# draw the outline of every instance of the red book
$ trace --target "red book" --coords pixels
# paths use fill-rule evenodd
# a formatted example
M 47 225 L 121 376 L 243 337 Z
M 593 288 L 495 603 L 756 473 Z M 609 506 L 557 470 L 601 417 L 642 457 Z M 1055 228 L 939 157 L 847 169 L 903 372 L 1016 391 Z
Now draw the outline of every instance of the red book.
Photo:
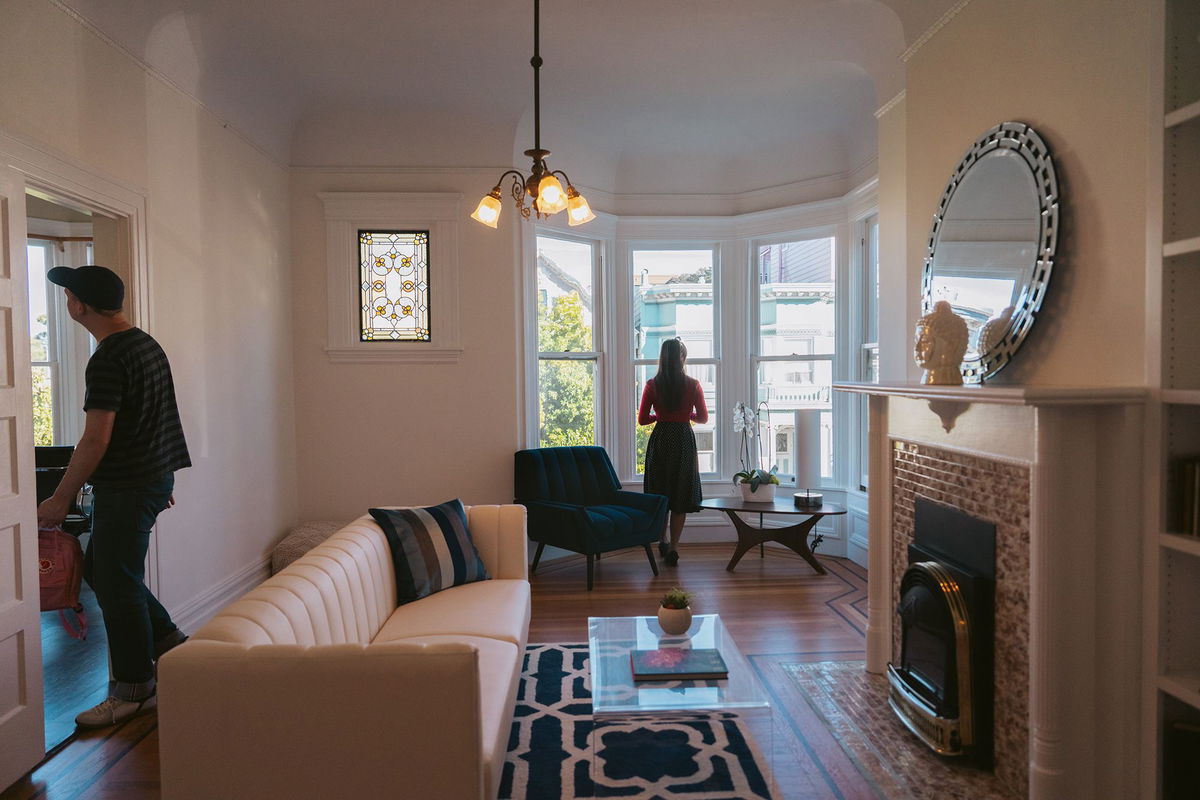
M 662 648 L 651 650 L 634 650 L 630 652 L 633 681 L 660 680 L 718 680 L 728 677 L 728 669 L 718 649 Z

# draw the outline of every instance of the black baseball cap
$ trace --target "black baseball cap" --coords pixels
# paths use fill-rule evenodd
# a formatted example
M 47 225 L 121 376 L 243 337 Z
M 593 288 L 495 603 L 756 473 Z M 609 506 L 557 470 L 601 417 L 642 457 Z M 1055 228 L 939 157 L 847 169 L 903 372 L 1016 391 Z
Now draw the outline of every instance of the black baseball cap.
M 48 271 L 47 278 L 53 283 L 67 288 L 78 298 L 86 304 L 102 310 L 118 310 L 122 308 L 124 296 L 124 283 L 118 275 L 106 267 L 95 265 L 86 265 L 75 268 L 58 266 Z

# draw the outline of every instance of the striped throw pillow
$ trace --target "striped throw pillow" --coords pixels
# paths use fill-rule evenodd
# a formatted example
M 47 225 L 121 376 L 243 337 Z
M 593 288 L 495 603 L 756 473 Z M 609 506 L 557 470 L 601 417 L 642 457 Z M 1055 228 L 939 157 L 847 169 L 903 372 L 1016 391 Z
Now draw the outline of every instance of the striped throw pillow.
M 433 507 L 390 509 L 371 508 L 369 512 L 383 530 L 391 548 L 396 578 L 398 604 L 402 605 L 450 587 L 491 578 L 479 556 L 468 529 L 465 509 L 460 500 L 456 499 Z

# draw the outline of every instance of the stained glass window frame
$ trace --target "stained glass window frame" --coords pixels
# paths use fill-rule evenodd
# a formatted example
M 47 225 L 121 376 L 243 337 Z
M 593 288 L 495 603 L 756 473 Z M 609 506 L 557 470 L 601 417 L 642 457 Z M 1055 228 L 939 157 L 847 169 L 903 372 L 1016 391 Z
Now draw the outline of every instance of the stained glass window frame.
M 359 283 L 357 293 L 358 342 L 366 347 L 381 343 L 396 344 L 428 344 L 432 342 L 433 329 L 432 252 L 430 229 L 398 229 L 373 226 L 357 229 L 356 244 Z M 395 305 L 407 298 L 414 305 L 423 302 L 423 307 L 404 306 L 399 317 L 412 316 L 417 323 L 414 334 L 387 335 L 379 336 L 370 322 L 375 316 L 387 313 L 387 307 L 392 305 L 391 318 L 397 319 Z M 406 244 L 417 249 L 410 255 L 392 250 L 381 253 L 370 249 L 375 243 L 373 239 L 378 236 L 400 236 L 415 237 L 416 241 Z M 423 251 L 424 262 L 411 265 L 417 280 L 401 280 L 401 295 L 395 298 L 390 294 L 387 279 L 390 272 L 396 271 L 398 278 L 404 278 L 403 267 L 394 267 L 396 260 L 419 259 Z M 379 267 L 385 267 L 384 273 L 377 272 Z M 385 292 L 381 299 L 375 292 Z M 371 313 L 372 307 L 378 309 L 375 315 Z M 383 305 L 374 305 L 381 300 Z

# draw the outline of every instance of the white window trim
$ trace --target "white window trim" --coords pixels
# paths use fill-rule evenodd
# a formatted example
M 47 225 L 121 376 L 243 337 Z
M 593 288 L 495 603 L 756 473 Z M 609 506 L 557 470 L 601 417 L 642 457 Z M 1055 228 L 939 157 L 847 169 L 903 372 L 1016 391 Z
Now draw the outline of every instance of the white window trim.
M 462 194 L 458 193 L 359 193 L 324 192 L 317 195 L 324 205 L 326 222 L 328 331 L 326 353 L 334 363 L 383 363 L 450 364 L 459 362 L 463 352 L 460 342 L 458 226 Z M 429 230 L 431 326 L 431 342 L 360 341 L 359 333 L 359 256 L 358 231 L 365 229 L 396 230 Z

